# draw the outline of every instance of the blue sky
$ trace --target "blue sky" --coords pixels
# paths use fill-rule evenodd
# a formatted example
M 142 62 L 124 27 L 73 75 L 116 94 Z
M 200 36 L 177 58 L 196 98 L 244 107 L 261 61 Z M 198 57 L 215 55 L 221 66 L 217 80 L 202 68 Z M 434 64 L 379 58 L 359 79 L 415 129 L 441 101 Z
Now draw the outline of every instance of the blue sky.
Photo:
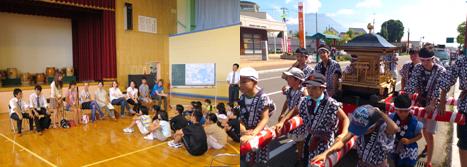
M 281 13 L 280 7 L 284 7 L 289 9 L 288 20 L 288 24 L 297 24 L 297 7 L 299 1 L 304 2 L 305 13 L 313 13 L 317 11 L 330 17 L 345 27 L 358 27 L 365 28 L 367 24 L 371 22 L 375 19 L 375 28 L 378 33 L 381 25 L 384 21 L 391 19 L 397 19 L 403 22 L 405 29 L 403 40 L 407 40 L 407 29 L 410 29 L 410 36 L 411 40 L 421 40 L 425 42 L 445 43 L 446 37 L 457 37 L 457 25 L 466 20 L 467 10 L 467 0 L 373 0 L 249 0 L 260 4 L 260 10 L 268 13 L 278 20 Z M 458 45 L 449 45 L 453 47 Z

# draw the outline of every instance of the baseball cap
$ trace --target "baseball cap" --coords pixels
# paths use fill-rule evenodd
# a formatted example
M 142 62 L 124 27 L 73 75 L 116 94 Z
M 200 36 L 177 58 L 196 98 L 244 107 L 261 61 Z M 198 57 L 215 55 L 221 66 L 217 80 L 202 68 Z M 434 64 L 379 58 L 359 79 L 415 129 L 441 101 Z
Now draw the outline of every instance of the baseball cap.
M 283 72 L 283 77 L 284 75 L 287 76 L 292 76 L 302 81 L 304 81 L 305 77 L 305 75 L 302 70 L 299 69 L 295 67 L 291 68 L 289 71 Z M 287 79 L 285 76 L 283 79 Z
M 349 131 L 355 135 L 358 136 L 364 135 L 370 127 L 376 123 L 381 117 L 377 111 L 375 111 L 375 107 L 374 107 L 370 105 L 364 105 L 355 109 L 353 113 L 351 114 L 350 119 Z
M 241 71 L 239 72 L 241 77 L 248 77 L 248 78 L 253 80 L 257 82 L 259 78 L 259 74 L 258 73 L 254 68 L 250 67 L 245 67 L 239 70 Z
M 326 87 L 326 81 L 325 76 L 320 73 L 316 72 L 314 72 L 309 76 L 313 79 L 305 81 L 302 85 L 305 87 L 310 86 L 317 86 Z

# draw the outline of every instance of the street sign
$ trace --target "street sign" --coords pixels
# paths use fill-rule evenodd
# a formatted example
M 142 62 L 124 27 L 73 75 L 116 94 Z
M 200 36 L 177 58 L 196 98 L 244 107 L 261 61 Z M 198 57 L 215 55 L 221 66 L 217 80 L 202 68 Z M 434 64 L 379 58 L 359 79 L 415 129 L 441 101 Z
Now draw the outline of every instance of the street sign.
M 446 39 L 446 43 L 454 43 L 454 38 L 452 37 L 447 37 Z

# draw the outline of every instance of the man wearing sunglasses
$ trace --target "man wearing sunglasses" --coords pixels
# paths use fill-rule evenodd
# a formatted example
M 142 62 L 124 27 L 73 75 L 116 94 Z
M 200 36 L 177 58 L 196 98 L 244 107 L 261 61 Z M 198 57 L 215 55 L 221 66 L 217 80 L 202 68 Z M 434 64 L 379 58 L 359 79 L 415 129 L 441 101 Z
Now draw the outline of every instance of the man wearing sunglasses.
M 432 113 L 438 106 L 440 95 L 440 89 L 439 84 L 442 77 L 446 75 L 446 69 L 439 64 L 435 63 L 434 53 L 432 48 L 428 47 L 424 47 L 419 51 L 419 55 L 421 64 L 416 64 L 411 75 L 409 83 L 405 86 L 405 91 L 410 94 L 418 93 L 418 95 L 415 106 L 424 107 L 428 113 Z M 426 149 L 423 151 L 422 156 L 426 154 L 427 158 L 426 165 L 431 167 L 431 163 L 434 145 L 434 135 L 436 131 L 437 127 L 437 122 L 434 120 L 421 118 L 420 120 L 423 124 L 423 135 L 427 144 Z

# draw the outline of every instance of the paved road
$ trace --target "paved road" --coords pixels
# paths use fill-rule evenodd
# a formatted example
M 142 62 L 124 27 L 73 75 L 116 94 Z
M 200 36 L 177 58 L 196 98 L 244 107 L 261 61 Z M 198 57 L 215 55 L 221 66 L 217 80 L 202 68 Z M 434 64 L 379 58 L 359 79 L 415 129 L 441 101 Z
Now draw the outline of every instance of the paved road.
M 264 92 L 275 102 L 276 106 L 276 110 L 271 117 L 268 123 L 268 126 L 272 126 L 277 123 L 285 98 L 281 93 L 282 86 L 287 85 L 286 81 L 280 78 L 282 72 L 267 72 L 260 74 L 259 86 L 263 88 Z M 450 143 L 452 136 L 452 125 L 445 123 L 438 123 L 438 133 L 435 137 L 435 150 L 433 160 L 433 166 L 445 166 L 445 161 L 450 161 L 449 159 L 450 151 L 449 153 L 451 143 Z M 355 164 L 356 155 L 351 155 L 343 159 L 344 165 L 341 166 L 348 166 L 350 164 Z M 409 60 L 409 56 L 400 57 L 399 62 L 398 68 L 400 69 L 402 65 Z M 418 143 L 420 148 L 423 148 L 425 144 L 424 139 L 420 139 Z M 400 90 L 400 77 L 398 77 L 398 81 L 396 86 L 396 90 Z M 348 61 L 347 63 L 341 63 L 341 68 L 344 69 L 344 67 L 348 65 Z M 453 92 L 448 93 L 452 96 Z M 356 166 L 354 165 L 350 165 L 351 166 Z M 420 149 L 419 152 L 422 150 Z

